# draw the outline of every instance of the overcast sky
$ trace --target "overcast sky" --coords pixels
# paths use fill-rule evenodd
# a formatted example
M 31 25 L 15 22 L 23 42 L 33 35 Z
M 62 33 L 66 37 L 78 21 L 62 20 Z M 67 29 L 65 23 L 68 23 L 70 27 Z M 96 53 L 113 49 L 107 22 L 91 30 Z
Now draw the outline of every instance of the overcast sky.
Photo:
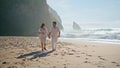
M 58 13 L 62 20 L 63 24 L 65 27 L 70 26 L 68 27 L 72 26 L 73 21 L 74 21 L 79 24 L 82 28 L 120 28 L 120 0 L 47 0 L 48 4 Z

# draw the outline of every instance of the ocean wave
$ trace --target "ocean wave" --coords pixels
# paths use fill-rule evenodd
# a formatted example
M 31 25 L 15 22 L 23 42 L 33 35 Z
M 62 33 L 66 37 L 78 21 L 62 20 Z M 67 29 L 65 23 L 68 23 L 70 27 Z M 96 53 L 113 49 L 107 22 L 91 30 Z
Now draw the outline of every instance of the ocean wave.
M 67 38 L 84 38 L 97 39 L 105 39 L 116 40 L 120 40 L 120 29 L 83 29 L 85 30 L 77 31 L 66 31 L 62 32 L 62 37 Z

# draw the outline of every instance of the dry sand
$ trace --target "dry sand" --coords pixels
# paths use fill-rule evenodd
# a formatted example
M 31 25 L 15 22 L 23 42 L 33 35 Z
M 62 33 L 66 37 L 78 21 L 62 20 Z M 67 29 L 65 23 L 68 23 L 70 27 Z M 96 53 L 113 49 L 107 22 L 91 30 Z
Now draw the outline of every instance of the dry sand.
M 50 40 L 47 41 L 47 47 L 48 51 L 44 52 L 41 52 L 40 43 L 39 39 L 36 37 L 0 37 L 0 68 L 120 68 L 120 45 L 118 44 L 99 43 L 91 42 L 86 42 L 78 41 L 66 40 L 60 39 L 57 44 L 57 50 L 53 52 L 51 50 Z

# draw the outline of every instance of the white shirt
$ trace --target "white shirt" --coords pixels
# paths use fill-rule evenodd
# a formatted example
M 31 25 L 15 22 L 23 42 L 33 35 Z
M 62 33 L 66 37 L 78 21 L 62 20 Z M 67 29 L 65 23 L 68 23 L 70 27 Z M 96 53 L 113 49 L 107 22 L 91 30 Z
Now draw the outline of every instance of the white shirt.
M 57 27 L 52 27 L 50 33 L 51 31 L 51 36 L 54 37 L 58 37 L 59 35 L 60 29 Z
M 47 35 L 47 29 L 45 28 L 46 29 L 40 28 L 39 30 L 41 38 L 42 37 L 46 37 Z

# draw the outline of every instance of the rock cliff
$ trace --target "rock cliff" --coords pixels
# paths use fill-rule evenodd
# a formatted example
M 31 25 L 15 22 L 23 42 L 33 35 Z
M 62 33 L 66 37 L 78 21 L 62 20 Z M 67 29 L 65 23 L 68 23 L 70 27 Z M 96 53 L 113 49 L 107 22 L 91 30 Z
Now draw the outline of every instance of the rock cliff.
M 47 0 L 0 0 L 0 35 L 4 36 L 8 35 L 7 36 L 9 35 L 10 37 L 11 35 L 14 36 L 36 36 L 39 28 L 41 24 L 41 23 L 45 23 L 47 25 L 48 29 L 51 27 L 51 23 L 52 21 L 56 21 L 58 22 L 58 26 L 62 29 L 63 29 L 62 23 L 60 18 L 56 12 L 51 8 L 49 6 L 46 1 Z

